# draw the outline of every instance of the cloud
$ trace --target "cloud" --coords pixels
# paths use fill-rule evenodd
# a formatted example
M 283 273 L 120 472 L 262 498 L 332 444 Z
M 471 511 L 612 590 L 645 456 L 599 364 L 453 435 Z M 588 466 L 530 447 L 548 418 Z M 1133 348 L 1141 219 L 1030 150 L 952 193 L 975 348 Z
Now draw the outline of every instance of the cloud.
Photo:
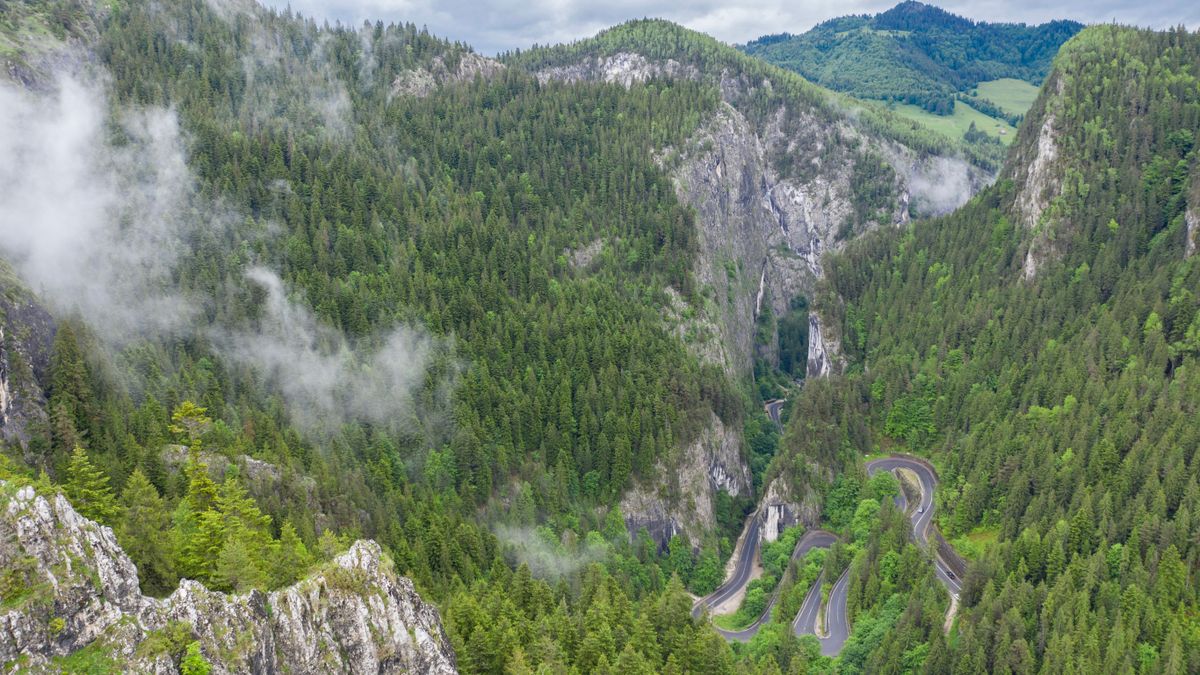
M 110 114 L 109 102 L 101 88 L 64 75 L 48 93 L 38 94 L 4 83 L 0 86 L 0 254 L 57 315 L 76 313 L 109 345 L 120 348 L 137 340 L 196 334 L 197 314 L 207 300 L 180 292 L 176 268 L 189 249 L 189 240 L 215 229 L 223 236 L 240 219 L 201 198 L 186 162 L 185 144 L 174 112 L 154 107 Z M 262 290 L 261 314 L 254 326 L 202 329 L 222 358 L 254 369 L 281 395 L 298 426 L 308 433 L 326 434 L 353 420 L 436 436 L 444 431 L 454 371 L 443 367 L 432 393 L 423 391 L 430 361 L 449 347 L 417 327 L 401 327 L 358 344 L 318 320 L 302 305 L 292 300 L 278 276 L 256 266 L 217 293 L 230 295 L 246 284 Z
M 587 0 L 493 0 L 485 2 L 466 0 L 267 0 L 269 4 L 281 9 L 288 6 L 308 16 L 356 25 L 363 20 L 405 21 L 428 27 L 434 34 L 469 44 L 485 55 L 538 44 L 551 44 L 588 37 L 604 28 L 630 19 L 653 17 L 669 19 L 731 43 L 741 43 L 766 34 L 805 31 L 820 22 L 840 15 L 882 12 L 898 3 L 891 0 L 800 0 L 662 0 L 594 2 Z M 978 20 L 1036 23 L 1057 19 L 1073 19 L 1088 23 L 1118 22 L 1160 28 L 1182 23 L 1194 28 L 1200 24 L 1200 6 L 1190 0 L 1170 0 L 1154 3 L 1129 3 L 1122 0 L 1063 0 L 1059 2 L 951 0 L 938 5 L 950 11 Z
M 497 537 L 518 562 L 527 565 L 535 578 L 554 579 L 571 575 L 591 563 L 603 561 L 608 556 L 608 546 L 606 542 L 593 536 L 570 545 L 562 543 L 548 527 L 535 528 L 500 525 L 493 530 Z
M 0 200 L 0 253 L 13 264 L 28 284 L 59 312 L 77 312 L 103 337 L 117 344 L 148 335 L 171 333 L 185 325 L 195 310 L 195 304 L 177 290 L 172 275 L 186 235 L 197 227 L 219 227 L 224 219 L 195 207 L 193 181 L 185 161 L 184 146 L 175 114 L 167 109 L 149 108 L 117 115 L 115 128 L 109 126 L 108 102 L 101 88 L 62 75 L 48 93 L 37 94 L 0 82 Z
M 447 396 L 450 379 L 445 378 L 431 408 L 419 399 L 432 360 L 448 346 L 417 327 L 400 327 L 361 344 L 353 344 L 343 333 L 319 321 L 304 305 L 292 299 L 276 273 L 257 266 L 246 273 L 246 279 L 263 292 L 260 316 L 254 325 L 237 329 L 214 329 L 210 336 L 222 355 L 259 373 L 284 399 L 296 424 L 309 433 L 326 434 L 336 432 L 343 424 L 353 421 L 367 422 L 402 431 L 414 431 L 430 422 L 426 417 L 439 414 Z
M 965 203 L 975 193 L 977 186 L 972 185 L 970 166 L 962 160 L 945 157 L 935 157 L 915 165 L 908 178 L 909 190 L 913 199 L 914 211 L 922 216 L 934 216 L 947 214 Z

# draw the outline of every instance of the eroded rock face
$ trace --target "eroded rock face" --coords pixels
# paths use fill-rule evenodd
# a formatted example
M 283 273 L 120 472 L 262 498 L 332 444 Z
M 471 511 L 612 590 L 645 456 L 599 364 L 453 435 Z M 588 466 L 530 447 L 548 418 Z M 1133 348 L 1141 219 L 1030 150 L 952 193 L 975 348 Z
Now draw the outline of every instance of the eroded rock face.
M 8 288 L 0 280 L 0 438 L 23 447 L 28 442 L 28 425 L 46 421 L 46 396 L 41 383 L 48 379 L 49 358 L 55 330 L 55 324 L 49 313 L 20 289 Z
M 778 477 L 769 484 L 760 507 L 763 514 L 763 540 L 770 542 L 777 540 L 785 529 L 797 524 L 802 524 L 807 528 L 817 527 L 820 523 L 821 505 L 820 495 L 810 489 L 799 499 L 793 497 L 785 479 Z
M 628 87 L 637 82 L 643 82 L 655 77 L 687 78 L 691 79 L 699 77 L 699 71 L 693 66 L 683 64 L 673 59 L 662 61 L 648 59 L 639 53 L 622 52 L 608 56 L 588 58 L 572 64 L 544 69 L 536 75 L 543 82 L 554 80 L 566 82 L 597 81 L 621 84 Z
M 1193 169 L 1193 173 L 1189 195 L 1189 205 L 1185 213 L 1185 258 L 1190 257 L 1195 254 L 1200 246 L 1200 167 Z
M 136 568 L 118 544 L 112 530 L 78 515 L 63 496 L 44 497 L 30 488 L 0 483 L 0 569 L 5 569 L 4 610 L 0 615 L 0 659 L 5 671 L 53 670 L 51 659 L 89 647 L 111 658 L 114 668 L 128 672 L 176 672 L 178 653 L 168 653 L 147 639 L 170 627 L 183 627 L 212 664 L 214 673 L 253 672 L 330 673 L 456 673 L 455 659 L 435 608 L 422 600 L 408 579 L 398 576 L 376 542 L 362 540 L 311 577 L 283 590 L 236 595 L 214 592 L 193 581 L 184 580 L 173 594 L 161 600 L 140 595 Z
M 1045 262 L 1057 256 L 1053 231 L 1057 224 L 1053 222 L 1052 205 L 1061 192 L 1061 169 L 1059 165 L 1060 151 L 1056 140 L 1058 119 L 1056 98 L 1047 98 L 1035 141 L 1031 143 L 1017 143 L 1018 151 L 1009 163 L 1016 191 L 1012 207 L 1016 219 L 1028 231 L 1033 233 L 1025 255 L 1022 275 L 1027 280 L 1033 279 Z M 1056 79 L 1049 86 L 1055 88 L 1058 98 L 1064 93 L 1064 82 L 1060 76 L 1051 76 Z
M 1200 236 L 1200 206 L 1196 206 L 1188 210 L 1185 215 L 1186 236 L 1185 251 L 1185 257 L 1190 257 L 1195 254 Z
M 856 223 L 853 162 L 862 156 L 845 157 L 838 153 L 841 146 L 867 147 L 891 168 L 891 190 L 896 198 L 882 219 L 897 227 L 910 221 L 910 204 L 921 204 L 922 214 L 941 214 L 956 208 L 988 182 L 989 176 L 957 159 L 941 157 L 921 157 L 900 144 L 868 138 L 846 121 L 831 121 L 814 113 L 780 108 L 758 130 L 731 103 L 721 103 L 712 118 L 682 147 L 663 153 L 662 164 L 671 171 L 679 199 L 696 210 L 701 250 L 696 270 L 697 280 L 713 297 L 700 313 L 725 348 L 697 350 L 701 357 L 718 361 L 731 375 L 750 373 L 756 355 L 773 362 L 778 356 L 773 342 L 755 351 L 756 322 L 767 306 L 775 318 L 785 314 L 796 296 L 813 297 L 818 280 L 824 276 L 823 255 L 837 250 L 879 222 Z M 840 364 L 840 338 L 818 320 L 818 339 L 810 342 L 809 377 L 836 373 Z M 779 157 L 791 157 L 790 169 L 777 166 Z
M 428 68 L 422 67 L 400 73 L 393 81 L 391 91 L 392 96 L 411 96 L 420 98 L 427 96 L 440 86 L 457 82 L 468 82 L 477 77 L 490 78 L 504 70 L 505 66 L 497 61 L 470 52 L 466 52 L 461 55 L 456 66 L 452 68 L 445 63 L 445 59 L 441 56 L 434 57 Z
M 680 456 L 660 461 L 655 473 L 662 478 L 653 485 L 638 485 L 625 495 L 620 505 L 630 534 L 635 536 L 643 527 L 662 548 L 675 534 L 685 534 L 695 546 L 715 527 L 715 496 L 718 491 L 724 491 L 734 496 L 748 495 L 751 489 L 750 472 L 741 455 L 741 439 L 736 430 L 726 427 L 716 415 L 712 414 L 708 425 L 694 441 L 681 450 Z

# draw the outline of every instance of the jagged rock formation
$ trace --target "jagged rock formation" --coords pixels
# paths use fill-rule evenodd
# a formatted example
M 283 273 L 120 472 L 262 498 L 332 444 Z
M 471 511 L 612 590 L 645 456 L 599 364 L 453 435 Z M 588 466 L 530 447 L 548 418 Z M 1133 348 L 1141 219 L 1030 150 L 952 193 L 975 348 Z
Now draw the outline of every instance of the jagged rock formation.
M 1189 194 L 1189 206 L 1185 213 L 1185 257 L 1190 257 L 1195 254 L 1200 246 L 1200 167 L 1195 167 L 1193 171 L 1192 185 Z
M 1045 87 L 1055 91 L 1057 96 L 1042 96 L 1029 115 L 1033 120 L 1041 113 L 1041 124 L 1033 131 L 1033 125 L 1024 125 L 1022 135 L 1016 144 L 1017 150 L 1009 164 L 1016 192 L 1013 203 L 1013 211 L 1020 224 L 1033 233 L 1024 261 L 1023 276 L 1027 280 L 1035 277 L 1040 266 L 1047 260 L 1055 256 L 1053 231 L 1055 227 L 1051 205 L 1061 191 L 1061 174 L 1057 164 L 1060 153 L 1056 140 L 1058 115 L 1055 106 L 1063 91 L 1062 75 L 1055 73 Z M 1030 141 L 1024 137 L 1036 132 L 1036 139 Z
M 798 500 L 793 496 L 786 480 L 782 477 L 777 477 L 771 481 L 761 502 L 760 508 L 763 514 L 762 535 L 765 541 L 775 541 L 785 529 L 797 524 L 802 524 L 807 528 L 817 527 L 820 523 L 821 507 L 821 497 L 811 487 L 807 488 L 802 498 Z
M 119 546 L 111 530 L 79 515 L 62 495 L 42 496 L 29 487 L 0 482 L 0 662 L 6 672 L 56 670 L 55 660 L 85 649 L 96 660 L 109 663 L 114 671 L 175 673 L 183 641 L 197 640 L 214 673 L 249 672 L 456 673 L 455 661 L 436 609 L 419 598 L 410 580 L 397 575 L 377 543 L 361 540 L 313 576 L 278 592 L 231 595 L 208 590 L 194 581 L 184 581 L 174 593 L 161 600 L 140 594 L 136 567 Z
M 571 83 L 576 82 L 599 82 L 619 83 L 627 87 L 634 83 L 647 81 L 653 77 L 686 78 L 698 78 L 700 74 L 699 70 L 693 66 L 684 64 L 674 59 L 658 60 L 653 61 L 640 54 L 628 52 L 622 52 L 617 54 L 606 56 L 595 56 L 581 60 L 572 64 L 547 68 L 537 73 L 537 77 L 543 82 L 554 80 Z

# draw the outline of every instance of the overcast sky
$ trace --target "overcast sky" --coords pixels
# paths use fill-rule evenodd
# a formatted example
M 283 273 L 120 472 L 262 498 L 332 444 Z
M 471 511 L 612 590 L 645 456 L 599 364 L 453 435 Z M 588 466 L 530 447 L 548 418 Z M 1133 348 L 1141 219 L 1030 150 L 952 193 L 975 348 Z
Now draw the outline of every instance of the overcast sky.
M 550 44 L 591 36 L 601 29 L 633 18 L 663 17 L 731 43 L 742 43 L 768 33 L 801 32 L 826 19 L 854 13 L 875 13 L 891 7 L 898 1 L 844 0 L 560 0 L 290 0 L 290 7 L 308 16 L 357 24 L 365 19 L 393 22 L 405 21 L 427 26 L 433 34 L 469 44 L 481 53 L 489 55 L 515 48 L 525 48 L 535 43 Z M 1120 23 L 1162 28 L 1182 23 L 1195 30 L 1200 24 L 1200 0 L 948 0 L 936 4 L 950 11 L 977 20 L 1037 23 L 1064 17 L 1087 23 L 1116 21 Z M 259 0 L 281 8 L 289 4 L 288 0 Z

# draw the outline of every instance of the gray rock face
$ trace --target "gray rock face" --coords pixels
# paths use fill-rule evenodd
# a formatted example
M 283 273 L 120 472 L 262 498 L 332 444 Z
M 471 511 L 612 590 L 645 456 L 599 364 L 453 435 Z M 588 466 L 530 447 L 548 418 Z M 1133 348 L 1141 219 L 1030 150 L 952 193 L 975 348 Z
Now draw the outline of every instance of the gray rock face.
M 1035 141 L 1031 143 L 1017 142 L 1018 151 L 1009 162 L 1016 191 L 1012 208 L 1017 220 L 1028 231 L 1033 233 L 1023 263 L 1023 277 L 1027 280 L 1033 279 L 1045 262 L 1057 256 L 1053 233 L 1055 226 L 1052 205 L 1061 192 L 1061 169 L 1058 165 L 1060 152 L 1056 139 L 1058 119 L 1056 107 L 1064 90 L 1064 83 L 1061 76 L 1052 75 L 1054 82 L 1045 88 L 1055 88 L 1058 97 L 1047 98 Z
M 764 513 L 762 538 L 768 542 L 777 540 L 785 529 L 797 524 L 802 524 L 807 528 L 817 527 L 820 523 L 821 505 L 820 495 L 810 488 L 806 492 L 801 499 L 794 498 L 786 481 L 780 476 L 770 482 L 759 509 Z
M 327 673 L 456 673 L 455 659 L 435 608 L 421 599 L 408 579 L 397 575 L 378 544 L 362 540 L 312 576 L 288 588 L 269 593 L 227 594 L 210 591 L 194 581 L 184 581 L 168 598 L 160 600 L 140 595 L 136 567 L 121 549 L 110 529 L 79 516 L 63 496 L 44 497 L 30 488 L 0 483 L 0 569 L 5 570 L 3 610 L 0 614 L 0 662 L 5 670 L 53 670 L 51 659 L 89 647 L 109 658 L 115 669 L 130 672 L 176 672 L 178 655 L 148 639 L 171 627 L 182 627 L 212 664 L 214 673 L 255 672 Z
M 1195 254 L 1200 246 L 1200 168 L 1195 168 L 1192 173 L 1191 187 L 1189 193 L 1189 204 L 1185 214 L 1185 258 L 1190 257 Z
M 638 486 L 626 494 L 621 504 L 631 535 L 644 527 L 658 544 L 665 547 L 670 538 L 676 534 L 686 534 L 695 545 L 715 526 L 715 496 L 718 491 L 724 491 L 734 496 L 748 495 L 751 489 L 749 468 L 742 457 L 740 437 L 736 430 L 728 428 L 713 414 L 705 430 L 676 457 L 660 462 L 656 472 L 663 480 L 653 486 Z
M 751 488 L 749 468 L 742 457 L 740 433 L 726 426 L 713 413 L 708 425 L 698 438 L 681 450 L 679 456 L 660 461 L 655 473 L 661 478 L 653 485 L 639 485 L 625 494 L 620 506 L 626 517 L 626 524 L 632 536 L 644 527 L 661 548 L 676 534 L 686 534 L 693 544 L 698 544 L 715 526 L 715 499 L 717 491 L 724 491 L 734 496 L 749 495 Z
M 1197 240 L 1200 235 L 1200 206 L 1194 206 L 1187 211 L 1185 217 L 1186 232 L 1185 257 L 1190 257 L 1195 254 L 1198 244 Z
M 843 248 L 865 226 L 855 223 L 854 162 L 867 160 L 837 150 L 843 146 L 868 147 L 892 168 L 892 192 L 896 197 L 884 221 L 896 226 L 909 222 L 909 203 L 920 203 L 925 214 L 943 213 L 960 205 L 989 180 L 984 173 L 953 158 L 921 157 L 904 146 L 867 137 L 846 121 L 832 122 L 814 113 L 781 108 L 758 130 L 732 105 L 725 102 L 684 147 L 664 154 L 663 164 L 671 169 L 679 199 L 696 210 L 702 252 L 696 269 L 697 280 L 711 295 L 711 302 L 701 309 L 726 349 L 702 351 L 702 357 L 721 352 L 727 373 L 746 374 L 752 369 L 755 352 L 756 321 L 767 305 L 775 317 L 785 314 L 796 295 L 813 298 L 818 281 L 824 276 L 823 255 Z M 809 352 L 809 376 L 824 376 L 839 370 L 840 338 L 816 316 Z M 775 361 L 775 336 L 759 356 Z M 792 168 L 782 171 L 771 158 L 792 157 Z
M 41 383 L 48 379 L 49 358 L 55 330 L 55 323 L 46 310 L 36 303 L 23 291 L 0 280 L 0 438 L 23 447 L 28 440 L 28 425 L 46 420 L 46 397 Z
M 694 307 L 669 290 L 664 319 L 699 359 L 719 365 L 733 378 L 750 377 L 756 356 L 777 362 L 777 334 L 767 336 L 766 344 L 757 344 L 758 320 L 768 309 L 775 318 L 787 313 L 795 296 L 814 297 L 818 282 L 824 275 L 823 256 L 879 223 L 898 225 L 908 222 L 911 203 L 930 215 L 956 208 L 992 178 L 982 171 L 952 158 L 923 156 L 907 147 L 859 129 L 850 110 L 838 117 L 797 100 L 750 120 L 740 107 L 774 88 L 770 78 L 754 81 L 734 69 L 722 67 L 718 72 L 701 72 L 696 66 L 673 59 L 651 59 L 640 53 L 622 52 L 543 69 L 536 74 L 543 81 L 619 83 L 627 87 L 654 78 L 705 80 L 720 89 L 722 103 L 683 146 L 664 150 L 658 162 L 672 177 L 678 199 L 695 210 L 701 251 L 694 271 L 705 301 Z M 635 487 L 623 500 L 622 509 L 632 532 L 644 526 L 660 544 L 683 531 L 696 543 L 713 525 L 712 508 L 718 490 L 733 492 L 749 469 L 740 453 L 740 430 L 727 430 L 717 422 L 699 431 L 700 440 L 659 471 L 659 485 Z M 894 200 L 869 223 L 858 223 L 853 185 L 860 162 L 887 164 Z M 813 314 L 807 374 L 815 378 L 840 371 L 840 338 L 835 327 Z M 802 506 L 782 501 L 775 520 L 798 518 Z M 733 447 L 719 455 L 728 459 L 714 461 L 713 447 Z
M 628 87 L 637 82 L 643 82 L 654 77 L 663 77 L 695 79 L 699 77 L 699 71 L 693 66 L 683 64 L 673 59 L 662 61 L 653 61 L 637 53 L 623 52 L 609 56 L 588 58 L 576 63 L 563 66 L 548 68 L 538 73 L 537 77 L 543 82 L 554 80 L 566 82 L 593 82 L 598 81 L 621 84 Z
M 409 96 L 421 98 L 427 96 L 440 86 L 455 82 L 472 81 L 476 76 L 490 78 L 504 70 L 505 66 L 497 61 L 468 52 L 462 54 L 455 68 L 448 67 L 442 56 L 435 56 L 428 68 L 419 68 L 401 73 L 393 81 L 391 91 L 392 96 Z

